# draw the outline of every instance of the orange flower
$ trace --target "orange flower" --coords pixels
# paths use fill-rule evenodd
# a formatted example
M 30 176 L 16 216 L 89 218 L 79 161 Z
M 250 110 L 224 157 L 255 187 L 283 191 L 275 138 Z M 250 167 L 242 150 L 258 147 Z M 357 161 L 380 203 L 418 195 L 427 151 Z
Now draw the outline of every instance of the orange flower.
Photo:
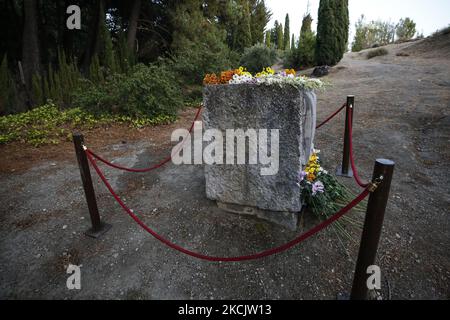
M 316 178 L 316 177 L 313 173 L 309 173 L 307 176 L 307 180 L 310 182 L 313 182 Z
M 237 74 L 237 70 L 229 70 L 221 72 L 220 83 L 223 84 L 228 84 L 228 82 L 232 79 L 235 74 Z
M 216 74 L 214 73 L 212 74 L 206 74 L 206 75 L 203 81 L 203 84 L 208 85 L 208 84 L 212 85 L 219 84 L 219 79 L 218 79 Z

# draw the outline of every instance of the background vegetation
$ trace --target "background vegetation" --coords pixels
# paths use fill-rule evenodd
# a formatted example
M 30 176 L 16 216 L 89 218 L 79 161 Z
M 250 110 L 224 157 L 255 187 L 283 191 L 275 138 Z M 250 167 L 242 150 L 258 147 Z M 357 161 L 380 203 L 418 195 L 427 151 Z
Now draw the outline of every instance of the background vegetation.
M 351 49 L 353 52 L 357 52 L 366 49 L 385 45 L 393 43 L 396 41 L 407 41 L 413 38 L 416 34 L 416 23 L 409 18 L 402 19 L 396 24 L 391 22 L 381 21 L 373 21 L 367 22 L 363 14 L 355 25 L 355 34 Z M 423 35 L 417 34 L 418 39 L 424 36 Z
M 205 74 L 243 66 L 253 73 L 282 61 L 287 68 L 299 69 L 323 64 L 334 65 L 341 59 L 348 46 L 348 0 L 320 0 L 317 34 L 312 31 L 312 19 L 308 9 L 304 15 L 300 32 L 291 32 L 290 21 L 293 15 L 286 14 L 284 24 L 276 21 L 272 29 L 266 28 L 272 14 L 263 0 L 160 0 L 156 1 L 82 0 L 41 1 L 37 0 L 2 0 L 0 6 L 0 116 L 32 111 L 38 107 L 51 105 L 52 109 L 44 108 L 41 112 L 53 112 L 55 107 L 61 114 L 71 109 L 84 112 L 95 119 L 114 118 L 121 115 L 135 124 L 140 118 L 145 123 L 157 123 L 175 118 L 178 109 L 184 105 L 194 103 L 201 98 L 201 84 Z M 407 40 L 415 34 L 415 23 L 407 18 L 401 20 L 394 29 L 389 25 L 380 23 L 367 23 L 361 17 L 353 45 L 354 50 L 394 41 L 394 31 L 398 39 Z M 69 5 L 78 5 L 81 9 L 81 30 L 69 30 L 66 26 L 67 15 L 66 10 Z M 11 126 L 1 125 L 0 134 L 9 136 Z M 294 13 L 296 17 L 301 17 L 302 13 Z M 1 138 L 0 143 L 11 139 Z

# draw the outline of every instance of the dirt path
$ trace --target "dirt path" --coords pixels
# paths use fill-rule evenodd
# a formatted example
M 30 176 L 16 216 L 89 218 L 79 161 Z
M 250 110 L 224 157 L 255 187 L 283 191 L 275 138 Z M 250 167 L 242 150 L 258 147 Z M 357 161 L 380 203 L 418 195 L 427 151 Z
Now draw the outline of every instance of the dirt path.
M 149 236 L 130 220 L 112 200 L 96 178 L 96 186 L 101 215 L 114 227 L 100 240 L 92 240 L 82 234 L 90 225 L 71 143 L 57 147 L 41 148 L 38 153 L 20 145 L 3 146 L 0 176 L 0 298 L 48 298 L 211 299 L 334 299 L 339 292 L 349 292 L 358 245 L 347 240 L 341 245 L 333 230 L 328 229 L 287 253 L 254 262 L 224 264 L 198 261 L 168 249 Z M 396 57 L 396 52 L 411 44 L 390 47 L 388 56 L 366 60 L 359 54 L 348 54 L 328 78 L 333 86 L 319 95 L 318 118 L 323 119 L 345 101 L 346 94 L 356 95 L 354 141 L 357 165 L 364 178 L 370 177 L 375 157 L 385 157 L 394 160 L 397 164 L 379 255 L 379 264 L 382 270 L 384 292 L 394 299 L 448 299 L 450 272 L 449 174 L 450 152 L 448 146 L 450 135 L 450 61 L 433 57 Z M 144 221 L 177 243 L 191 249 L 214 255 L 235 255 L 255 252 L 291 240 L 296 234 L 264 222 L 223 213 L 210 201 L 205 198 L 202 166 L 169 166 L 151 174 L 135 175 L 105 170 L 112 184 Z M 122 129 L 106 134 L 107 130 L 101 129 L 86 134 L 88 143 L 107 157 L 130 166 L 140 167 L 165 157 L 170 134 L 174 127 L 186 127 L 196 110 L 187 110 L 177 124 L 138 132 Z M 322 151 L 325 166 L 332 171 L 340 161 L 344 119 L 340 116 L 317 134 L 316 144 Z M 82 290 L 67 291 L 65 267 L 68 263 L 82 264 Z M 357 190 L 351 180 L 344 180 L 348 185 Z M 55 157 L 55 151 L 62 151 L 63 155 Z M 315 221 L 305 221 L 307 227 Z

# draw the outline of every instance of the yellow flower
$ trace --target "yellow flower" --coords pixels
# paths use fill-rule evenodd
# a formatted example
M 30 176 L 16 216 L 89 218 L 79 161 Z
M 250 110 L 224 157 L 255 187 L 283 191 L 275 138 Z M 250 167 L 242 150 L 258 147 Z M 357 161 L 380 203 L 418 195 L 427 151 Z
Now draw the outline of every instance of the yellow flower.
M 268 74 L 273 74 L 271 75 L 275 74 L 275 72 L 271 67 L 267 67 L 265 70 Z
M 285 69 L 285 73 L 289 75 L 290 74 L 294 75 L 295 77 L 296 73 L 294 69 Z

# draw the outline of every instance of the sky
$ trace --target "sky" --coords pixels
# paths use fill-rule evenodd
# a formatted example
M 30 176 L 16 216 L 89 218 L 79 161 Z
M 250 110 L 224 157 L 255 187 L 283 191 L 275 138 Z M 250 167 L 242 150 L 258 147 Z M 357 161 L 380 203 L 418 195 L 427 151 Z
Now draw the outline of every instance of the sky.
M 418 32 L 428 36 L 437 30 L 450 25 L 450 0 L 349 0 L 350 26 L 350 37 L 349 42 L 351 42 L 354 34 L 354 25 L 363 13 L 368 21 L 380 19 L 384 21 L 398 22 L 402 18 L 409 17 L 413 19 L 417 24 L 416 28 Z M 298 38 L 300 31 L 302 18 L 306 11 L 308 4 L 308 0 L 265 0 L 267 8 L 268 6 L 273 14 L 272 19 L 267 28 L 271 28 L 276 20 L 284 24 L 286 13 L 289 13 L 290 21 L 290 31 Z M 309 0 L 310 6 L 310 11 L 314 20 L 313 27 L 315 29 L 317 22 L 317 13 L 320 0 Z

